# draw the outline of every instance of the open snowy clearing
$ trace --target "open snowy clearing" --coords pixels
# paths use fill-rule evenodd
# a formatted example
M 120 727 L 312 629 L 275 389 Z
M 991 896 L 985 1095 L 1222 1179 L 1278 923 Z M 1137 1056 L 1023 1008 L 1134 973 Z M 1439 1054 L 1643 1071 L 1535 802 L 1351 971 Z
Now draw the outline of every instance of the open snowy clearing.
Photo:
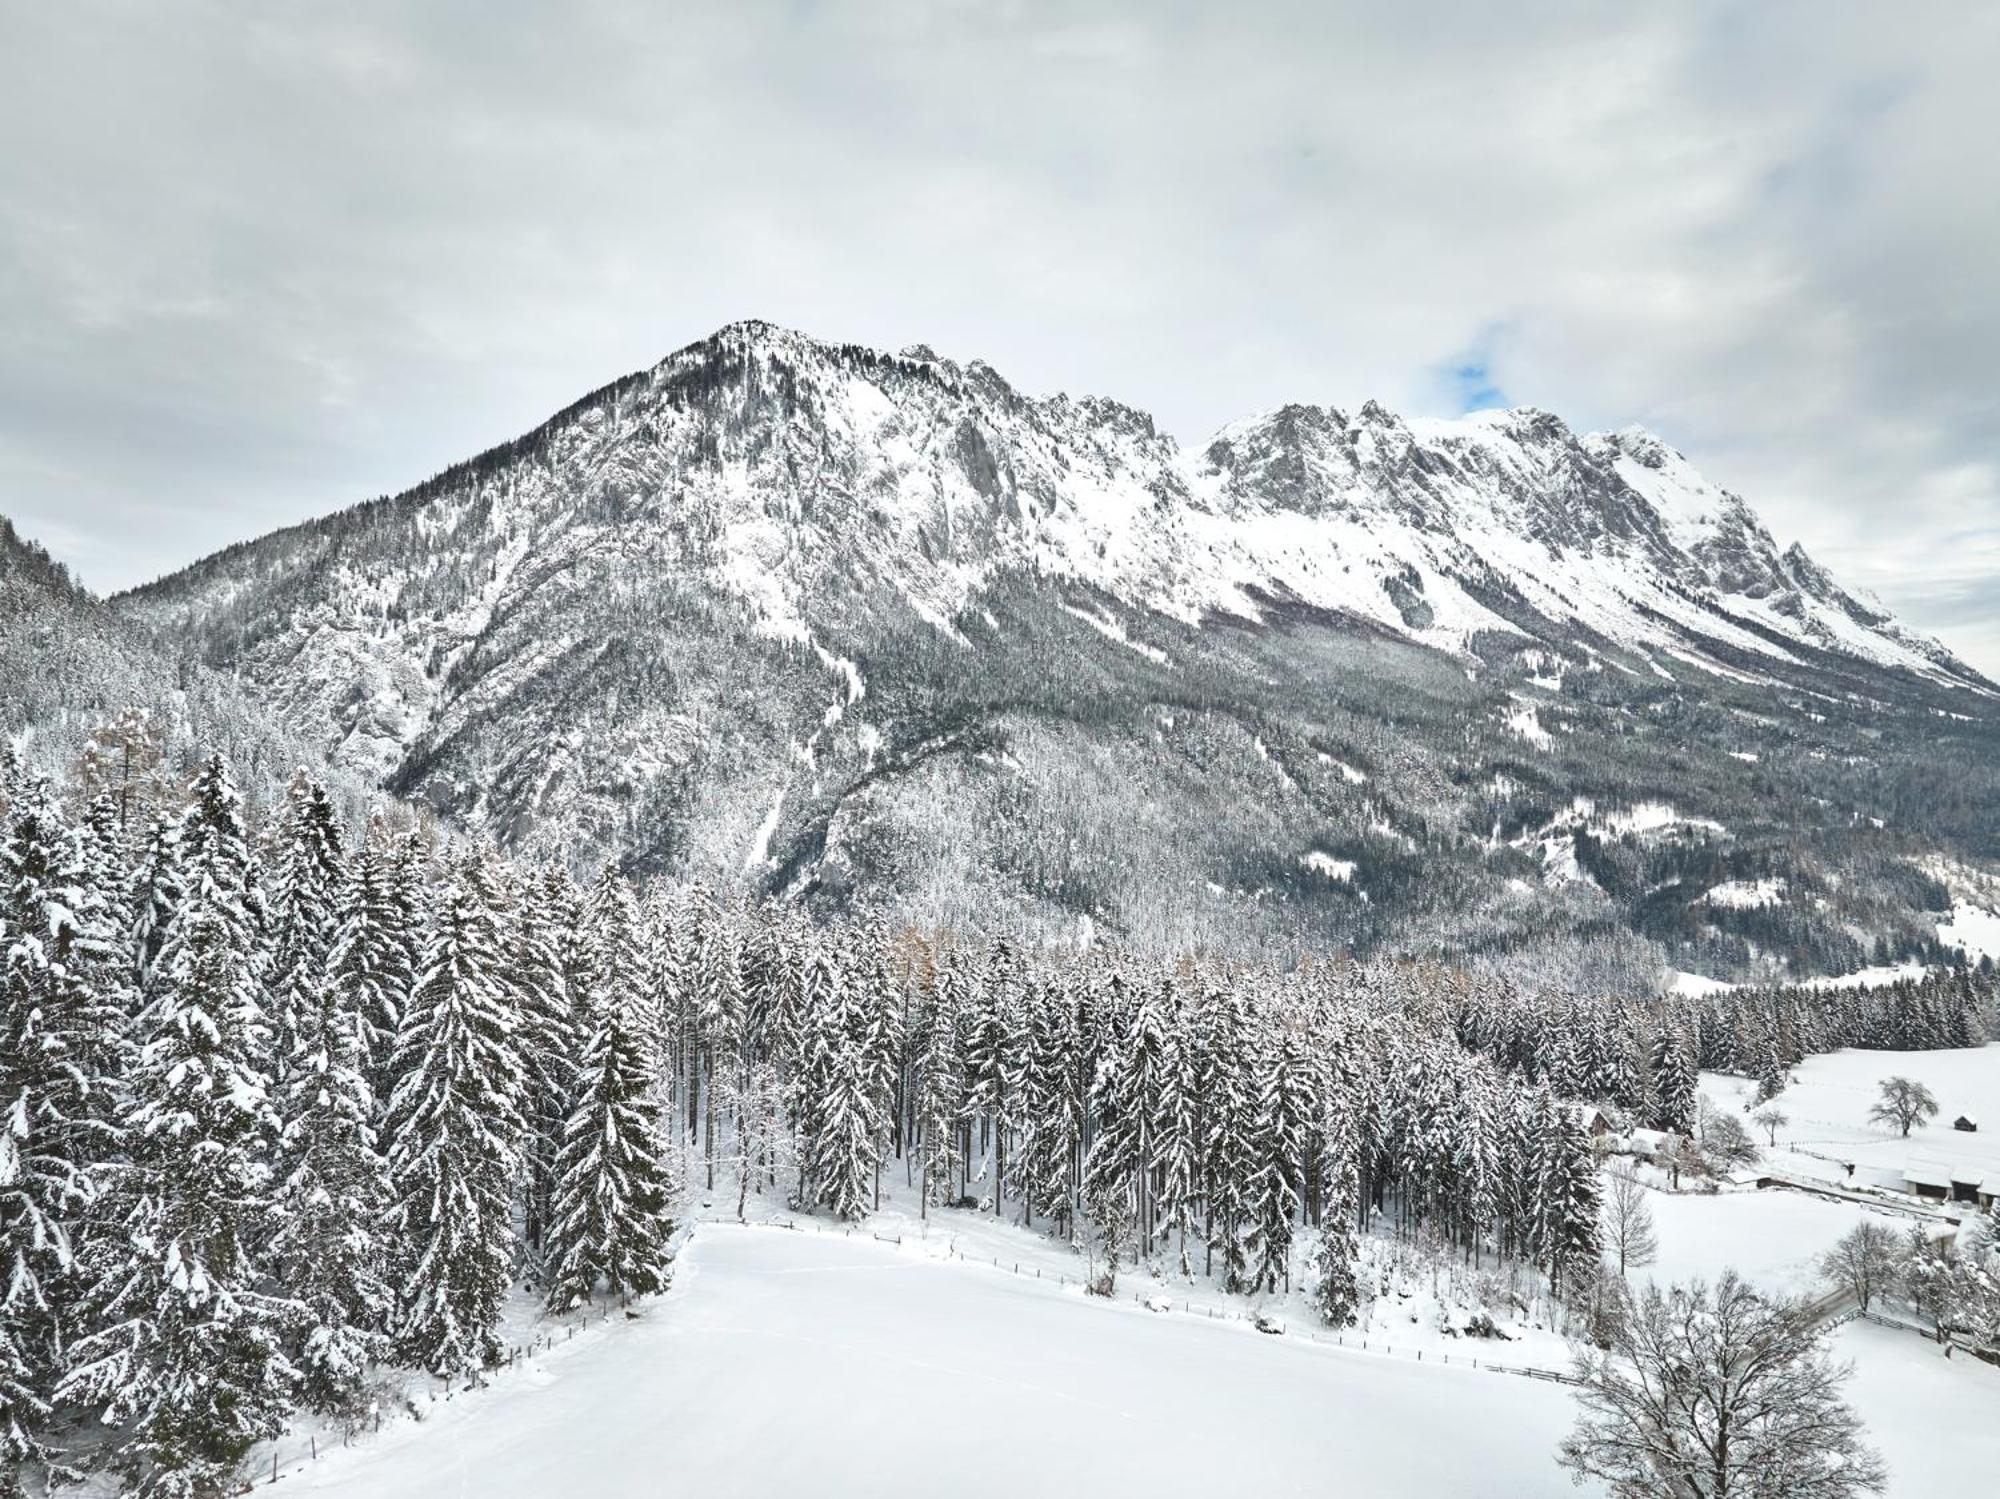
M 1833 1351 L 1855 1367 L 1846 1395 L 1889 1468 L 1889 1495 L 1904 1499 L 1978 1492 L 1990 1486 L 1996 1417 L 2000 1419 L 2000 1370 L 1961 1354 L 1947 1360 L 1939 1346 L 1919 1335 L 1859 1320 L 1844 1325 L 1834 1334 Z
M 1713 1284 L 1724 1270 L 1733 1269 L 1757 1288 L 1771 1294 L 1815 1296 L 1826 1289 L 1816 1267 L 1824 1252 L 1857 1223 L 1867 1218 L 1902 1234 L 1913 1219 L 1781 1189 L 1700 1194 L 1650 1193 L 1647 1198 L 1659 1237 L 1659 1256 L 1643 1275 L 1664 1285 L 1700 1279 Z
M 431 1417 L 287 1476 L 287 1486 L 357 1499 L 535 1499 L 564 1493 L 623 1499 L 660 1494 L 1013 1495 L 1039 1475 L 1060 1475 L 1065 1490 L 1154 1496 L 1330 1492 L 1361 1496 L 1477 1494 L 1491 1499 L 1576 1493 L 1552 1459 L 1572 1412 L 1565 1387 L 1509 1375 L 1378 1358 L 1173 1313 L 1159 1315 L 966 1264 L 923 1257 L 867 1238 L 704 1226 L 681 1255 L 673 1292 L 603 1338 L 559 1349 L 483 1393 L 460 1397 Z
M 2000 1043 L 1983 1047 L 1922 1052 L 1848 1050 L 1807 1058 L 1794 1069 L 1794 1081 L 1774 1103 L 1790 1120 L 1777 1134 L 1778 1149 L 1765 1152 L 1766 1163 L 1788 1174 L 1820 1178 L 1845 1185 L 1901 1187 L 1902 1169 L 1914 1159 L 1963 1168 L 1987 1180 L 2000 1179 Z M 1893 1129 L 1869 1122 L 1867 1112 L 1879 1096 L 1880 1081 L 1893 1075 L 1912 1077 L 1929 1087 L 1940 1107 L 1939 1115 L 1904 1139 Z M 1755 1082 L 1730 1076 L 1704 1073 L 1702 1089 L 1717 1107 L 1738 1113 L 1755 1097 Z M 1976 1133 L 1954 1130 L 1952 1121 L 1965 1114 L 1980 1126 Z M 1851 1178 L 1845 1168 L 1849 1161 L 1856 1166 Z

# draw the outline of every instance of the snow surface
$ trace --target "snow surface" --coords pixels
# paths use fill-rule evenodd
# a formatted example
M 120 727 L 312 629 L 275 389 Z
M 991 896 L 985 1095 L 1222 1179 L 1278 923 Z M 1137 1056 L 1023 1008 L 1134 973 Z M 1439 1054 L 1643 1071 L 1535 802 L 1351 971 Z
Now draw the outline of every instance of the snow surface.
M 2000 912 L 1974 905 L 1962 899 L 1954 903 L 1951 915 L 1938 924 L 1938 939 L 1946 945 L 1960 949 L 1974 963 L 1985 956 L 2000 962 Z
M 1648 1196 L 1660 1244 L 1657 1260 L 1642 1275 L 1664 1285 L 1699 1279 L 1713 1284 L 1724 1270 L 1733 1268 L 1751 1284 L 1773 1294 L 1816 1294 L 1825 1289 L 1816 1268 L 1822 1253 L 1858 1222 L 1869 1217 L 1901 1233 L 1912 1220 L 1857 1204 L 1830 1201 L 1786 1189 L 1750 1190 L 1706 1194 L 1654 1192 Z
M 1917 1334 L 1856 1319 L 1836 1331 L 1832 1350 L 1855 1367 L 1846 1397 L 1866 1425 L 1868 1438 L 1882 1455 L 1889 1469 L 1888 1493 L 1898 1499 L 1976 1493 L 1990 1487 L 1995 1446 L 1994 1425 L 2000 1414 L 2000 1370 L 1961 1353 L 1947 1360 L 1938 1345 Z
M 1301 863 L 1308 869 L 1338 882 L 1350 882 L 1357 868 L 1356 861 L 1338 859 L 1321 850 L 1313 850 L 1303 856 Z
M 1915 1158 L 1967 1170 L 1992 1180 L 2000 1176 L 2000 1043 L 1984 1047 L 1920 1052 L 1846 1050 L 1809 1058 L 1793 1070 L 1794 1081 L 1774 1103 L 1791 1121 L 1778 1132 L 1778 1150 L 1766 1152 L 1767 1164 L 1786 1173 L 1865 1188 L 1885 1188 L 1901 1193 L 1901 1170 Z M 1895 1130 L 1868 1121 L 1867 1112 L 1879 1096 L 1879 1082 L 1892 1075 L 1912 1077 L 1928 1086 L 1941 1107 L 1938 1116 L 1903 1139 Z M 1720 1108 L 1737 1112 L 1755 1093 L 1753 1081 L 1719 1074 L 1703 1074 L 1703 1092 Z M 1986 1122 L 1977 1133 L 1958 1132 L 1950 1126 L 1960 1113 Z M 1849 1161 L 1856 1166 L 1851 1177 L 1844 1168 Z
M 866 1238 L 708 1225 L 680 1256 L 673 1291 L 600 1340 L 557 1348 L 487 1391 L 460 1396 L 429 1419 L 286 1474 L 288 1488 L 360 1499 L 532 1499 L 571 1494 L 618 1499 L 664 1494 L 1010 1496 L 1056 1477 L 1067 1492 L 1163 1496 L 1340 1492 L 1352 1496 L 1475 1495 L 1504 1499 L 1575 1493 L 1552 1459 L 1572 1414 L 1565 1387 L 1481 1370 L 1389 1360 L 1126 1302 L 1107 1303 L 960 1261 L 942 1261 Z
M 1783 901 L 1786 882 L 1778 878 L 1767 878 L 1751 881 L 1728 881 L 1718 884 L 1707 891 L 1705 898 L 1710 905 L 1732 909 L 1759 909 L 1779 904 Z

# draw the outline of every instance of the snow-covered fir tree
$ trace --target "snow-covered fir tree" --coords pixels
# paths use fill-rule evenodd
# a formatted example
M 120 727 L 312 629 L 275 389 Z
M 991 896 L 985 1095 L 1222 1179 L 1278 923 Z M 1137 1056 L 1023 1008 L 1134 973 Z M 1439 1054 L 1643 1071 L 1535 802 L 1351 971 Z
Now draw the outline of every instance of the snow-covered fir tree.
M 665 1288 L 673 1183 L 661 1136 L 656 1084 L 641 1033 L 643 1023 L 636 991 L 614 990 L 591 1006 L 588 1041 L 574 1075 L 573 1092 L 557 1166 L 549 1229 L 549 1305 L 558 1310 L 594 1297 L 600 1285 L 611 1295 L 646 1294 Z
M 291 1350 L 304 1401 L 315 1410 L 340 1413 L 356 1406 L 370 1362 L 382 1352 L 393 1309 L 382 1226 L 389 1186 L 375 1131 L 376 1110 L 368 1078 L 372 1026 L 381 1019 L 380 972 L 369 969 L 369 874 L 348 886 L 331 802 L 317 783 L 295 785 L 284 827 L 273 895 L 273 970 L 269 987 L 277 1010 L 278 1116 L 276 1207 L 269 1250 L 271 1266 L 303 1311 Z M 343 899 L 360 901 L 346 911 L 358 924 L 351 930 L 342 920 Z
M 123 1435 L 120 1462 L 143 1495 L 202 1496 L 223 1493 L 252 1443 L 279 1430 L 296 1382 L 282 1339 L 301 1311 L 296 1302 L 269 1291 L 252 1251 L 268 1239 L 272 1205 L 270 1160 L 277 1129 L 265 1066 L 270 1037 L 262 1009 L 262 905 L 236 791 L 218 758 L 203 767 L 180 831 L 183 898 L 164 934 L 150 995 L 141 1014 L 124 1121 L 129 1159 L 110 1180 L 109 1207 L 124 1227 L 125 1243 L 102 1239 L 92 1251 L 86 1311 L 91 1329 L 75 1344 L 61 1394 L 90 1406 Z
M 493 885 L 481 854 L 455 859 L 435 893 L 417 980 L 404 1011 L 395 1049 L 396 1092 L 390 1102 L 388 1157 L 392 1205 L 386 1221 L 395 1243 L 391 1274 L 398 1296 L 394 1336 L 402 1358 L 442 1376 L 477 1369 L 496 1358 L 500 1345 L 496 1330 L 516 1248 L 512 1205 L 523 1127 L 520 1108 L 526 1085 L 495 926 Z
M 113 995 L 120 978 L 109 927 L 80 832 L 69 826 L 46 780 L 18 780 L 0 841 L 0 1251 L 5 1257 L 0 1302 L 0 1494 L 19 1492 L 21 1467 L 43 1456 L 42 1435 L 68 1340 L 77 1333 L 77 1302 L 83 1287 L 76 1259 L 94 1193 L 94 1165 L 112 1154 L 117 1126 L 113 1084 L 123 1070 L 119 1047 L 124 1016 Z

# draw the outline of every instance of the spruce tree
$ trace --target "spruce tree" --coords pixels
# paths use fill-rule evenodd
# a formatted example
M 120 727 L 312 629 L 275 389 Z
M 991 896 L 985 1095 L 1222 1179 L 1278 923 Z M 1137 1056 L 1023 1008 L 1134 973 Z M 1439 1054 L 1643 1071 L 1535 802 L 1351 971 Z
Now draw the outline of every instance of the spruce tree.
M 638 994 L 630 990 L 595 1008 L 587 1047 L 576 1071 L 574 1100 L 566 1122 L 551 1213 L 549 1306 L 556 1310 L 578 1305 L 592 1297 L 601 1282 L 610 1295 L 649 1294 L 665 1288 L 668 1270 L 672 1181 L 661 1138 L 656 1083 L 639 1029 Z
M 43 1456 L 41 1436 L 67 1340 L 77 1332 L 73 1313 L 80 1286 L 76 1255 L 93 1194 L 95 1163 L 110 1156 L 115 1136 L 114 1090 L 122 1064 L 117 1050 L 124 1016 L 113 994 L 119 978 L 102 903 L 79 832 L 67 825 L 48 783 L 28 777 L 16 787 L 0 844 L 0 1246 L 6 1279 L 0 1294 L 0 1496 L 20 1492 L 20 1467 Z
M 436 894 L 418 977 L 399 1029 L 393 1067 L 398 1080 L 389 1108 L 391 1209 L 386 1220 L 396 1247 L 391 1276 L 399 1294 L 394 1337 L 404 1360 L 443 1376 L 474 1370 L 496 1358 L 501 1348 L 496 1331 L 515 1248 L 512 1201 L 523 1129 L 519 1110 L 526 1083 L 517 1049 L 517 1024 L 502 977 L 490 879 L 477 855 L 462 859 L 443 877 Z
M 126 1433 L 119 1460 L 142 1496 L 208 1496 L 224 1492 L 252 1443 L 279 1431 L 295 1380 L 280 1337 L 300 1308 L 265 1291 L 253 1248 L 265 1240 L 271 1207 L 269 1157 L 277 1126 L 262 1061 L 269 1051 L 257 957 L 262 908 L 234 788 L 218 757 L 205 765 L 180 828 L 184 896 L 166 929 L 140 1029 L 124 1124 L 131 1158 L 114 1180 L 113 1202 L 127 1239 L 94 1246 L 88 1307 L 93 1329 L 76 1344 L 59 1397 L 97 1406 L 104 1422 Z
M 1358 1254 L 1356 1234 L 1355 1176 L 1351 1156 L 1343 1149 L 1330 1163 L 1326 1210 L 1312 1261 L 1316 1277 L 1312 1298 L 1324 1322 L 1342 1328 L 1354 1320 L 1361 1296 L 1356 1269 Z
M 1254 1173 L 1248 1189 L 1250 1286 L 1275 1291 L 1283 1281 L 1289 1287 L 1289 1252 L 1302 1195 L 1301 1165 L 1309 1122 L 1316 1111 L 1297 1037 L 1289 1029 L 1264 1049 L 1260 1088 L 1252 1134 Z
M 921 1165 L 920 1216 L 927 1216 L 929 1206 L 942 1202 L 951 1194 L 952 1180 L 958 1169 L 958 1130 L 965 1096 L 956 1043 L 957 1020 L 952 989 L 938 983 L 935 968 L 930 989 L 919 1011 L 915 1122 Z
M 856 1221 L 867 1213 L 869 1201 L 869 1184 L 878 1160 L 879 1112 L 867 1082 L 866 1061 L 862 1046 L 839 1025 L 829 1026 L 825 1042 L 829 1053 L 816 1070 L 824 1080 L 824 1092 L 817 1106 L 818 1122 L 811 1144 L 813 1153 L 812 1174 L 820 1203 L 843 1221 Z
M 282 1089 L 295 1057 L 315 1046 L 326 1004 L 330 948 L 336 933 L 337 909 L 344 878 L 343 857 L 335 813 L 324 788 L 301 773 L 289 789 L 285 816 L 278 832 L 278 852 L 272 880 L 266 973 L 267 1011 L 275 1037 L 271 1069 L 274 1082 Z
M 346 884 L 331 804 L 321 787 L 308 781 L 294 785 L 274 887 L 272 996 L 278 1015 L 278 1200 L 269 1255 L 281 1281 L 304 1310 L 291 1353 L 306 1404 L 324 1413 L 351 1411 L 359 1399 L 369 1362 L 382 1352 L 394 1302 L 385 1279 L 387 1246 L 380 1231 L 389 1191 L 375 1131 L 375 1106 L 367 1075 L 371 1031 L 380 1016 L 381 997 L 365 964 L 367 908 L 347 909 L 362 925 L 350 932 L 340 910 L 358 893 Z
M 511 923 L 508 972 L 521 1025 L 521 1053 L 526 1076 L 523 1154 L 526 1241 L 547 1286 L 552 1283 L 549 1241 L 560 1158 L 571 1109 L 577 1098 L 578 1070 L 589 1034 L 590 975 L 578 956 L 587 946 L 582 931 L 582 900 L 568 871 L 553 865 L 534 878 Z
M 392 1058 L 401 1012 L 414 980 L 402 912 L 394 891 L 380 821 L 375 820 L 350 860 L 338 901 L 333 938 L 327 956 L 330 1003 L 337 1012 L 353 1018 L 357 1037 L 357 1063 L 367 1087 L 378 1151 L 387 1148 L 382 1126 L 392 1077 Z
M 1076 1164 L 1083 1136 L 1085 1099 L 1077 1095 L 1072 1060 L 1080 1042 L 1075 1032 L 1075 1008 L 1062 986 L 1050 985 L 1035 989 L 1029 1011 L 1029 1036 L 1022 1085 L 1023 1138 L 1016 1173 L 1025 1209 L 1054 1217 L 1058 1232 L 1067 1235 L 1072 1222 Z

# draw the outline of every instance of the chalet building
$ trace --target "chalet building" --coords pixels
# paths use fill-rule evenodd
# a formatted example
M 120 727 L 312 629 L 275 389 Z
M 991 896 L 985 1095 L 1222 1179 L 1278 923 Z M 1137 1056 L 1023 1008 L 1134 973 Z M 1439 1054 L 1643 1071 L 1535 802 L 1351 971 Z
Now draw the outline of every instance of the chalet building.
M 1976 1119 L 1969 1115 L 1960 1115 L 1953 1122 L 1953 1129 L 1960 1132 L 1975 1133 L 1978 1127 Z

